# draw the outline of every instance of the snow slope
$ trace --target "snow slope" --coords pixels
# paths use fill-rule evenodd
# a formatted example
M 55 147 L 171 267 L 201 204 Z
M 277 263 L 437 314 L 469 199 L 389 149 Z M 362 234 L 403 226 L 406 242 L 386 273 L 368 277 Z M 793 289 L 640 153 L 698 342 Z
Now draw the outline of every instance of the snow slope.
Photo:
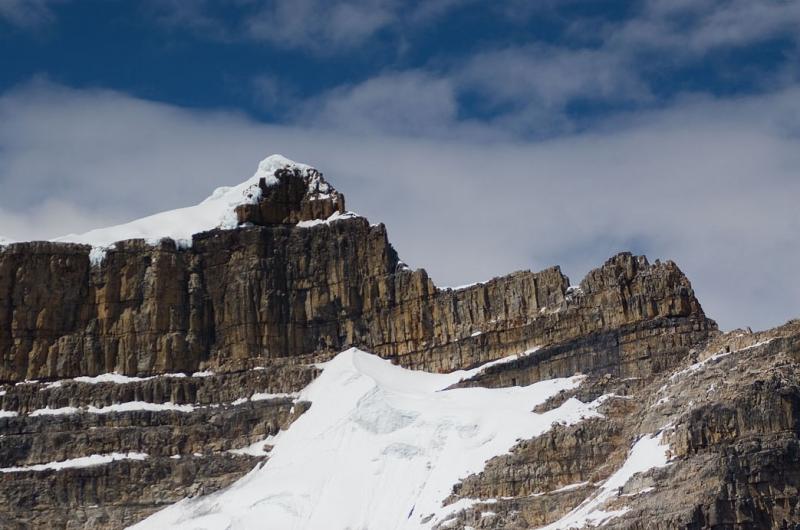
M 102 261 L 103 255 L 102 249 L 118 241 L 139 238 L 155 243 L 164 238 L 170 238 L 185 245 L 191 244 L 191 239 L 193 234 L 217 228 L 230 229 L 237 227 L 235 209 L 238 205 L 257 202 L 261 194 L 261 190 L 258 184 L 263 177 L 268 186 L 278 183 L 273 173 L 282 168 L 295 167 L 302 171 L 313 169 L 308 165 L 297 163 L 280 155 L 272 155 L 260 162 L 257 170 L 252 177 L 236 186 L 218 188 L 206 199 L 198 205 L 159 213 L 120 225 L 92 230 L 83 234 L 72 234 L 56 238 L 52 241 L 88 244 L 98 249 L 93 256 L 93 262 Z M 319 182 L 311 184 L 319 187 Z M 318 189 L 324 193 L 325 189 Z
M 138 529 L 181 528 L 185 529 L 270 528 L 283 530 L 300 529 L 333 529 L 386 530 L 430 528 L 470 501 L 459 501 L 456 506 L 442 507 L 442 503 L 459 479 L 482 470 L 487 459 L 508 452 L 518 439 L 533 437 L 546 431 L 556 422 L 570 424 L 598 414 L 595 410 L 601 400 L 586 404 L 572 398 L 558 408 L 541 414 L 531 412 L 534 407 L 560 391 L 580 385 L 581 377 L 548 380 L 525 387 L 495 389 L 469 388 L 443 390 L 474 371 L 436 374 L 406 370 L 370 354 L 351 348 L 325 364 L 322 374 L 302 392 L 300 399 L 311 401 L 313 406 L 274 440 L 270 459 L 228 488 L 209 496 L 183 500 L 133 527 Z

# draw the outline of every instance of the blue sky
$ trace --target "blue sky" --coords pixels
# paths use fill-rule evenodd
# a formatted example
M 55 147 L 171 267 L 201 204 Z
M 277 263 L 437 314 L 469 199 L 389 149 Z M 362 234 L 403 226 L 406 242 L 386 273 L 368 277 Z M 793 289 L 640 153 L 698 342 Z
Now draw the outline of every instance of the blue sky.
M 287 2 L 167 0 L 149 2 L 4 0 L 1 45 L 7 52 L 0 75 L 0 88 L 7 90 L 38 76 L 74 88 L 108 88 L 138 97 L 198 109 L 237 109 L 259 120 L 283 123 L 296 121 L 298 107 L 303 111 L 338 91 L 353 91 L 376 79 L 413 74 L 419 91 L 438 81 L 446 83 L 456 120 L 484 122 L 507 120 L 522 111 L 532 113 L 512 120 L 514 134 L 543 136 L 589 127 L 615 113 L 663 106 L 688 93 L 721 96 L 758 93 L 792 81 L 797 67 L 796 33 L 800 23 L 800 10 L 794 2 L 645 1 L 641 2 L 598 1 L 488 2 L 449 0 L 410 2 L 360 0 L 342 3 L 307 0 Z
M 709 314 L 725 327 L 774 325 L 800 314 L 798 183 L 800 115 L 799 58 L 800 1 L 643 0 L 638 2 L 561 0 L 484 2 L 474 0 L 228 1 L 179 0 L 141 1 L 0 0 L 0 235 L 15 239 L 49 238 L 197 202 L 217 186 L 239 182 L 251 174 L 258 160 L 275 151 L 318 166 L 347 195 L 351 208 L 389 226 L 391 238 L 406 261 L 427 269 L 439 284 L 467 283 L 513 270 L 561 264 L 574 281 L 620 249 L 676 260 L 691 278 Z

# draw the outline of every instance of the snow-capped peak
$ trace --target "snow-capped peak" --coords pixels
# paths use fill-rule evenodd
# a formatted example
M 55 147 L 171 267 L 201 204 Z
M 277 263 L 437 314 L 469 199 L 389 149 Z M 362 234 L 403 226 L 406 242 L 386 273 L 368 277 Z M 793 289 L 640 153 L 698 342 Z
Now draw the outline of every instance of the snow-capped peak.
M 236 186 L 218 188 L 207 198 L 197 205 L 159 213 L 120 225 L 97 229 L 81 234 L 71 234 L 53 239 L 57 242 L 68 242 L 92 245 L 96 249 L 103 249 L 111 246 L 116 242 L 129 239 L 144 239 L 154 244 L 164 238 L 170 238 L 184 245 L 189 245 L 193 234 L 217 228 L 228 229 L 235 228 L 238 224 L 236 209 L 240 205 L 257 203 L 262 193 L 261 180 L 268 187 L 279 183 L 275 173 L 282 169 L 295 169 L 308 179 L 309 193 L 316 198 L 329 192 L 331 188 L 321 178 L 320 174 L 310 166 L 295 162 L 276 153 L 262 160 L 253 176 Z M 94 252 L 95 257 L 94 261 L 102 260 L 103 252 Z
M 251 180 L 255 179 L 256 184 L 260 178 L 265 178 L 267 185 L 273 185 L 278 183 L 275 173 L 279 170 L 290 167 L 305 172 L 315 169 L 311 166 L 293 161 L 279 154 L 273 154 L 260 162 L 256 171 Z

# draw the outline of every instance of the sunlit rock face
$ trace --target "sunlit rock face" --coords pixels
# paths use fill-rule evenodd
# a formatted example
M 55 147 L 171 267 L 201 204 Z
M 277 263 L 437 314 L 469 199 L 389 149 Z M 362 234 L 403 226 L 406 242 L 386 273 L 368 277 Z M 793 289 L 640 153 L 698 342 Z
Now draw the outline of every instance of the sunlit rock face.
M 51 242 L 0 242 L 0 503 L 11 508 L 0 514 L 0 527 L 118 528 L 130 525 L 189 496 L 198 512 L 168 510 L 151 521 L 195 520 L 211 505 L 222 518 L 245 509 L 204 497 L 221 489 L 219 500 L 233 498 L 229 491 L 283 476 L 271 466 L 309 464 L 281 443 L 305 444 L 339 462 L 336 494 L 316 488 L 319 466 L 307 469 L 308 482 L 278 493 L 299 498 L 309 490 L 329 509 L 340 504 L 357 518 L 322 511 L 305 521 L 337 521 L 362 528 L 568 528 L 601 523 L 618 528 L 783 528 L 798 523 L 798 427 L 800 331 L 796 322 L 764 333 L 721 333 L 703 311 L 679 266 L 621 252 L 573 285 L 557 266 L 539 272 L 521 271 L 459 289 L 437 288 L 424 271 L 406 268 L 390 243 L 386 228 L 346 210 L 344 199 L 314 168 L 272 155 L 245 183 L 218 190 L 198 205 Z M 299 515 L 244 513 L 227 521 L 236 528 L 254 520 L 299 522 L 304 512 Z M 381 476 L 405 488 L 402 497 L 371 481 Z M 350 435 L 364 443 L 365 464 L 346 440 Z M 338 499 L 347 484 L 359 484 L 364 493 Z M 335 445 L 325 445 L 322 432 L 340 432 Z M 248 493 L 261 506 L 283 509 Z M 356 482 L 338 481 L 347 468 Z M 257 465 L 264 475 L 242 477 Z

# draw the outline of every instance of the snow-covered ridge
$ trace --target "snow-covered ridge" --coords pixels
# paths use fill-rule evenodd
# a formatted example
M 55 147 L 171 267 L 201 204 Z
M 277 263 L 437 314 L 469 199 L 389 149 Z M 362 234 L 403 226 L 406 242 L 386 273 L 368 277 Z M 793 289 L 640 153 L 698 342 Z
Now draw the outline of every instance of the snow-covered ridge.
M 429 528 L 448 519 L 458 504 L 442 508 L 442 502 L 461 478 L 482 470 L 487 459 L 508 452 L 520 438 L 529 438 L 548 431 L 554 423 L 571 424 L 599 415 L 597 409 L 603 399 L 588 404 L 572 398 L 558 408 L 539 414 L 530 411 L 560 391 L 579 386 L 582 377 L 552 379 L 524 387 L 446 389 L 473 371 L 436 374 L 407 370 L 360 350 L 350 349 L 324 364 L 322 374 L 300 394 L 299 399 L 312 402 L 311 408 L 271 441 L 270 459 L 228 488 L 209 496 L 186 499 L 140 523 L 136 528 L 259 528 L 268 520 L 271 528 L 305 528 L 414 529 Z
M 299 164 L 280 155 L 273 155 L 260 162 L 253 176 L 236 186 L 218 188 L 207 198 L 197 205 L 159 213 L 127 223 L 110 227 L 97 229 L 81 234 L 71 234 L 53 239 L 55 241 L 87 244 L 97 247 L 107 247 L 118 241 L 129 239 L 143 239 L 156 242 L 163 238 L 170 238 L 177 241 L 184 240 L 190 241 L 193 234 L 217 228 L 229 229 L 237 227 L 235 209 L 238 205 L 255 203 L 261 198 L 260 179 L 264 178 L 268 185 L 274 185 L 278 182 L 274 174 L 280 169 L 293 167 L 306 171 L 312 168 L 303 164 Z
M 103 262 L 107 248 L 112 248 L 115 242 L 131 239 L 143 239 L 153 246 L 165 238 L 173 239 L 182 247 L 190 246 L 194 234 L 214 229 L 232 229 L 238 226 L 236 206 L 258 203 L 262 192 L 259 182 L 263 178 L 268 187 L 278 183 L 275 173 L 279 170 L 287 168 L 297 169 L 308 177 L 309 196 L 313 200 L 327 199 L 334 190 L 322 180 L 320 174 L 310 166 L 298 163 L 276 154 L 261 161 L 252 177 L 235 186 L 218 188 L 207 198 L 197 205 L 163 212 L 115 226 L 97 229 L 81 234 L 71 234 L 55 238 L 51 241 L 87 244 L 93 247 L 90 257 L 94 264 Z M 344 214 L 319 222 L 331 222 L 348 215 Z M 0 237 L 0 246 L 14 242 Z M 313 226 L 320 223 L 305 223 L 299 227 Z

